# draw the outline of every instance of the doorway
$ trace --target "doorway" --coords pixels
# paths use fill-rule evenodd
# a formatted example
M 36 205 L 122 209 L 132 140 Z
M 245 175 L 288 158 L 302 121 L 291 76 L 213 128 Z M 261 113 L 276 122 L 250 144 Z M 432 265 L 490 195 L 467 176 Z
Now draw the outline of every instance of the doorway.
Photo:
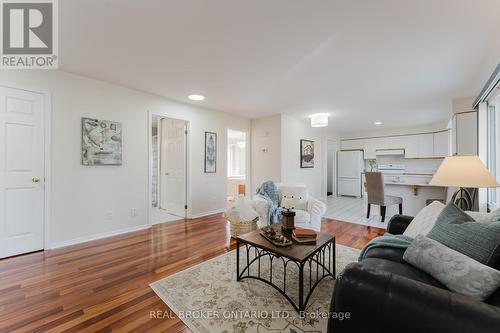
M 246 191 L 247 175 L 246 171 L 247 155 L 247 143 L 246 141 L 247 137 L 246 132 L 228 129 L 227 134 L 227 201 L 229 205 L 240 195 L 246 195 Z
M 336 180 L 335 182 L 336 176 L 336 147 L 337 145 L 335 140 L 328 139 L 327 142 L 327 196 L 336 196 Z
M 186 218 L 187 213 L 187 144 L 188 122 L 182 120 L 166 117 L 159 115 L 152 115 L 151 122 L 151 149 L 150 153 L 151 175 L 151 224 L 157 224 Z
M 0 87 L 0 161 L 0 221 L 0 258 L 12 256 L 44 249 L 44 241 L 47 194 L 46 177 L 48 151 L 45 138 L 50 130 L 46 124 L 46 116 L 45 98 L 43 94 L 24 90 L 5 87 Z

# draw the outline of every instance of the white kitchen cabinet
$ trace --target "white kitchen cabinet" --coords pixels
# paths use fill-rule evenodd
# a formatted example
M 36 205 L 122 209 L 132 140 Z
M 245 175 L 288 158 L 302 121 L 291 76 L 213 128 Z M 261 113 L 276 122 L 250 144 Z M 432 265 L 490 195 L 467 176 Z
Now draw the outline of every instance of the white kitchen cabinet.
M 434 143 L 433 134 L 431 133 L 429 134 L 425 134 L 419 135 L 418 141 L 419 151 L 419 157 L 422 158 L 429 157 L 433 157 L 434 153 Z
M 390 149 L 399 149 L 401 148 L 405 150 L 405 158 L 424 158 L 445 157 L 450 155 L 450 141 L 457 130 L 457 128 L 450 130 L 444 130 L 436 132 L 419 134 L 412 134 L 396 136 L 368 138 L 363 139 L 341 140 L 341 150 L 354 150 L 356 149 L 363 150 L 365 159 L 377 159 L 377 150 Z M 461 132 L 469 130 L 458 128 Z M 465 145 L 461 151 L 468 149 Z M 473 145 L 477 145 L 475 142 Z
M 418 135 L 408 135 L 410 136 L 405 136 L 403 139 L 403 143 L 405 150 L 405 158 L 415 158 L 419 157 L 419 152 Z
M 364 158 L 367 159 L 375 159 L 376 157 L 376 150 L 380 148 L 381 140 L 383 138 L 371 138 L 365 140 L 365 153 Z
M 453 156 L 457 154 L 457 147 L 456 136 L 457 138 L 456 131 L 456 118 L 454 115 L 450 121 L 449 125 L 451 129 L 451 155 Z
M 449 144 L 450 136 L 450 132 L 451 131 L 448 130 L 439 132 L 433 134 L 433 147 L 434 145 L 433 156 L 436 157 L 443 157 L 450 156 L 450 150 L 449 152 L 450 142 Z
M 433 143 L 434 142 L 432 132 L 427 134 L 423 134 L 413 135 L 406 136 L 404 141 L 405 147 L 405 158 L 426 158 L 433 157 L 434 152 L 434 148 Z
M 477 112 L 473 111 L 470 112 L 458 113 L 454 115 L 455 119 L 453 123 L 455 126 L 455 130 L 453 131 L 455 136 L 455 145 L 454 150 L 457 155 L 477 155 L 478 137 L 478 125 Z
M 380 145 L 379 149 L 395 149 L 404 148 L 403 141 L 404 141 L 402 136 L 390 136 L 392 137 L 387 137 L 381 138 L 383 142 Z

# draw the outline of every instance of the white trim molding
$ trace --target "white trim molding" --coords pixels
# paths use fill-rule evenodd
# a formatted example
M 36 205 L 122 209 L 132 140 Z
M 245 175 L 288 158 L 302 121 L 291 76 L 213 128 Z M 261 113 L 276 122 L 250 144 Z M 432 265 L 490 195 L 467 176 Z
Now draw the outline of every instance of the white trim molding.
M 50 245 L 49 249 L 54 249 L 83 243 L 101 239 L 119 235 L 136 231 L 138 231 L 150 228 L 151 225 L 145 224 L 143 225 L 135 226 L 111 231 L 89 236 L 85 236 L 65 241 L 55 242 Z
M 189 218 L 192 219 L 200 218 L 203 217 L 216 214 L 220 214 L 226 211 L 224 210 L 226 209 L 220 208 L 222 209 L 218 209 L 210 211 L 195 214 L 191 214 Z

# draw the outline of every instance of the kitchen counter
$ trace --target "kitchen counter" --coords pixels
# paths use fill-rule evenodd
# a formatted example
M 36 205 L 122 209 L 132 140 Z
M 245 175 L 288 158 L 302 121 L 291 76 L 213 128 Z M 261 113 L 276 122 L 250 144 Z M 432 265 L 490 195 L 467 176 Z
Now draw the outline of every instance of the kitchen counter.
M 414 216 L 426 205 L 428 200 L 445 200 L 447 191 L 447 187 L 435 186 L 428 184 L 432 178 L 432 175 L 418 175 L 388 174 L 384 174 L 384 182 L 386 189 L 386 194 L 401 197 L 403 198 L 403 214 Z M 397 204 L 393 207 L 387 207 L 389 213 L 397 213 Z M 364 191 L 364 195 L 366 195 L 366 184 L 363 174 Z
M 397 185 L 406 186 L 423 186 L 436 187 L 433 185 L 431 185 L 427 183 L 408 182 L 400 181 L 401 182 L 393 181 L 385 181 L 384 183 L 387 185 Z

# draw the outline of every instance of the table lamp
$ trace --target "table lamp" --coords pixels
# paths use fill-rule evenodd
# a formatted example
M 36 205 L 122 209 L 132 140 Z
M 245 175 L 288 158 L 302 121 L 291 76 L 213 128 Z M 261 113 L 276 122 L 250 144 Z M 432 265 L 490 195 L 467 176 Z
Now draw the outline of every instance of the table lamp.
M 481 160 L 478 156 L 453 156 L 445 158 L 429 183 L 429 185 L 451 187 L 460 187 L 453 195 L 451 201 L 464 210 L 472 210 L 474 206 L 474 197 L 466 188 L 487 188 L 500 186 Z

